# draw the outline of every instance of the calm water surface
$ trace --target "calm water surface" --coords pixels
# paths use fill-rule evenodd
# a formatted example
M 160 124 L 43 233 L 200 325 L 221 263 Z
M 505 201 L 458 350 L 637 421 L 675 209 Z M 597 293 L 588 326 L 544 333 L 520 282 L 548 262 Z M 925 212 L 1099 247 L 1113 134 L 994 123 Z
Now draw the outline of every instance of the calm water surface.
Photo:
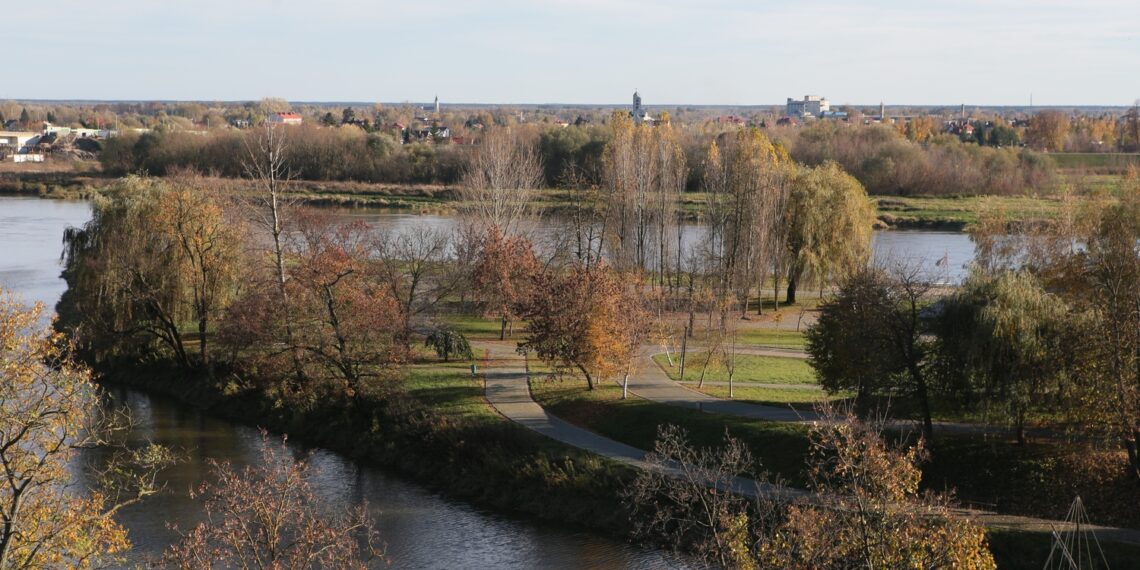
M 318 450 L 312 458 L 316 490 L 331 509 L 367 503 L 377 520 L 394 568 L 635 568 L 639 569 L 688 568 L 684 560 L 661 552 L 634 547 L 621 542 L 490 513 L 447 498 L 374 469 L 360 467 L 334 453 Z M 134 562 L 161 552 L 176 536 L 167 523 L 187 528 L 200 520 L 201 512 L 188 498 L 187 490 L 201 482 L 209 471 L 208 459 L 230 461 L 241 466 L 258 460 L 262 441 L 257 430 L 215 419 L 171 401 L 131 391 L 118 391 L 113 395 L 130 408 L 139 424 L 130 437 L 140 443 L 151 441 L 175 448 L 188 459 L 164 475 L 169 491 L 125 510 L 121 517 L 136 547 Z M 59 277 L 62 232 L 67 226 L 79 226 L 91 217 L 88 203 L 0 196 L 0 285 L 15 291 L 28 302 L 41 301 L 52 307 L 66 287 Z M 966 236 L 957 233 L 909 232 L 876 232 L 874 244 L 876 258 L 903 259 L 920 263 L 956 282 L 962 276 L 962 267 L 973 256 L 973 247 Z M 339 215 L 398 230 L 431 226 L 446 231 L 455 225 L 454 218 L 343 210 Z M 536 231 L 541 239 L 553 239 L 564 231 L 552 220 Z M 684 230 L 685 242 L 694 243 L 703 237 L 704 229 L 692 225 Z M 940 268 L 934 264 L 946 257 Z M 98 461 L 93 454 L 85 460 Z
M 662 552 L 634 547 L 619 541 L 501 516 L 445 497 L 375 469 L 361 467 L 331 452 L 317 450 L 312 458 L 315 489 L 330 509 L 367 503 L 376 518 L 393 568 L 607 569 L 612 568 L 649 569 L 689 568 L 684 560 Z M 132 563 L 160 553 L 176 536 L 166 523 L 174 523 L 186 528 L 198 522 L 203 514 L 187 496 L 187 490 L 199 484 L 209 473 L 209 458 L 245 465 L 259 460 L 262 441 L 257 430 L 215 419 L 171 401 L 129 390 L 112 394 L 130 408 L 138 424 L 130 438 L 139 443 L 150 441 L 172 447 L 188 459 L 164 475 L 169 491 L 123 511 L 120 520 L 128 528 L 135 550 Z M 52 307 L 66 287 L 59 278 L 62 231 L 68 226 L 79 226 L 90 218 L 89 204 L 28 198 L 0 197 L 0 284 L 18 293 L 28 302 L 41 301 Z M 98 454 L 88 454 L 83 461 L 99 461 Z

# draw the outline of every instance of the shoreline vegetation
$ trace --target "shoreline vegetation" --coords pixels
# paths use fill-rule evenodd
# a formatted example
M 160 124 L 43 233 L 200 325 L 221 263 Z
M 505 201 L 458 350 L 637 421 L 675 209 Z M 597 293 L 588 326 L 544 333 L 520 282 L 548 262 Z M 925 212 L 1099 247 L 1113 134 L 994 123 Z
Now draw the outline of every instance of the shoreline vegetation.
M 1073 329 L 1089 340 L 1109 324 L 1123 331 L 1129 322 L 1102 295 L 1090 307 L 1041 294 L 1037 276 L 1007 268 L 1023 247 L 1042 252 L 1043 277 L 1095 275 L 1100 263 L 1133 258 L 1135 206 L 1125 191 L 1112 206 L 1057 198 L 1056 214 L 1062 223 L 1086 205 L 1101 212 L 1092 225 L 1041 224 L 1050 211 L 1029 198 L 975 199 L 980 266 L 965 285 L 944 291 L 902 264 L 870 267 L 875 203 L 859 180 L 833 161 L 803 166 L 757 128 L 712 140 L 701 159 L 700 192 L 686 192 L 685 148 L 670 126 L 650 129 L 617 114 L 612 139 L 603 149 L 600 183 L 546 191 L 538 156 L 509 130 L 492 131 L 470 157 L 454 195 L 419 191 L 401 200 L 464 210 L 468 222 L 451 231 L 420 227 L 387 230 L 296 205 L 337 196 L 380 200 L 377 187 L 338 182 L 336 194 L 291 179 L 286 131 L 267 129 L 251 145 L 246 181 L 174 171 L 163 177 L 126 176 L 95 203 L 91 222 L 64 232 L 65 281 L 57 327 L 74 341 L 78 356 L 114 381 L 162 391 L 220 414 L 258 423 L 365 461 L 376 462 L 479 503 L 627 537 L 644 503 L 628 503 L 632 470 L 532 434 L 492 412 L 473 368 L 466 374 L 471 338 L 504 340 L 519 322 L 518 350 L 558 377 L 584 380 L 553 394 L 534 384 L 535 398 L 555 415 L 641 449 L 657 449 L 668 430 L 689 429 L 706 453 L 721 453 L 720 436 L 740 438 L 776 476 L 832 498 L 848 497 L 847 484 L 821 487 L 820 453 L 873 448 L 900 481 L 899 495 L 917 499 L 924 471 L 927 491 L 959 491 L 964 500 L 1004 512 L 1056 517 L 1077 491 L 1104 522 L 1135 525 L 1137 514 L 1125 507 L 1140 478 L 1133 433 L 1122 433 L 1091 396 L 1112 397 L 1113 386 L 1131 386 L 1132 366 L 1104 367 L 1105 352 L 1071 342 Z M 722 360 L 729 378 L 767 365 L 744 366 L 736 360 L 738 339 L 742 322 L 782 316 L 752 302 L 787 286 L 784 306 L 815 310 L 805 344 L 811 368 L 829 394 L 854 393 L 853 414 L 922 420 L 923 439 L 898 441 L 852 426 L 866 446 L 819 448 L 819 429 L 740 420 L 630 399 L 612 381 L 631 377 L 644 346 L 704 337 L 709 356 Z M 759 561 L 778 538 L 764 520 L 742 511 L 693 532 L 702 537 L 733 533 L 740 568 Z M 1016 422 L 1018 442 L 970 431 L 934 434 L 931 400 L 962 406 L 963 413 L 994 409 L 996 421 Z M 518 229 L 533 211 L 548 212 L 570 207 L 572 227 L 554 253 L 540 255 Z M 878 198 L 914 219 L 948 219 L 955 199 L 945 190 L 939 198 Z M 1101 448 L 1074 441 L 1034 440 L 1028 428 L 1041 415 L 1091 432 Z M 830 541 L 829 516 L 805 515 L 796 505 L 778 505 L 781 528 Z M 695 213 L 709 226 L 707 239 L 685 247 L 677 223 Z M 1075 397 L 1088 395 L 1071 419 L 1053 413 Z M 784 361 L 784 380 L 805 381 L 803 365 Z M 1095 255 L 1084 257 L 1062 247 L 1083 237 Z M 1116 333 L 1117 354 L 1130 354 L 1138 339 Z M 914 545 L 934 556 L 952 544 L 934 540 Z M 990 560 L 984 539 L 960 555 Z M 1038 161 L 1010 167 L 1024 175 L 1045 172 Z M 1063 282 L 1071 290 L 1099 291 L 1095 282 Z M 1035 337 L 1001 336 L 1027 322 Z M 1023 369 L 1049 376 L 1037 387 L 1032 376 L 1003 373 Z M 1035 552 L 1015 558 L 1043 558 L 1049 542 L 1045 536 Z M 837 555 L 855 561 L 871 556 L 866 549 Z M 790 335 L 768 334 L 786 346 L 798 344 Z M 885 521 L 900 502 L 883 499 Z M 883 540 L 903 540 L 906 534 L 884 529 Z M 1006 241 L 1009 231 L 1031 232 Z
M 963 232 L 978 221 L 980 214 L 991 210 L 1001 210 L 1013 224 L 1047 224 L 1058 217 L 1066 206 L 1067 200 L 1063 195 L 1046 194 L 1038 196 L 871 196 L 875 209 L 875 228 L 887 230 L 917 230 Z M 301 205 L 370 210 L 390 210 L 394 212 L 430 215 L 454 215 L 466 206 L 458 185 L 381 183 L 292 180 L 284 193 Z M 31 196 L 53 199 L 89 199 L 114 187 L 120 178 L 101 175 L 93 164 L 90 169 L 75 171 L 38 171 L 34 169 L 0 169 L 0 194 Z M 1074 187 L 1083 185 L 1089 189 L 1073 201 L 1097 203 L 1114 200 L 1119 184 L 1116 176 L 1093 174 L 1074 174 Z M 536 211 L 545 214 L 571 214 L 575 207 L 574 191 L 560 188 L 536 190 L 532 205 Z M 677 206 L 680 217 L 687 222 L 701 222 L 699 212 L 707 205 L 708 195 L 702 192 L 685 192 L 680 195 Z M 200 181 L 215 187 L 233 190 L 252 190 L 257 185 L 251 180 L 210 177 L 201 177 Z
M 630 525 L 630 513 L 621 495 L 637 475 L 634 469 L 533 433 L 497 414 L 484 398 L 482 378 L 471 378 L 467 362 L 443 363 L 421 356 L 407 368 L 407 391 L 334 402 L 296 414 L 281 407 L 271 394 L 258 390 L 235 390 L 231 383 L 189 374 L 172 362 L 117 365 L 102 368 L 97 380 L 108 387 L 130 389 L 177 401 L 203 413 L 242 425 L 267 429 L 308 445 L 331 450 L 357 462 L 385 470 L 459 500 L 544 524 L 557 524 L 646 546 L 675 547 L 637 536 Z M 594 393 L 585 393 L 575 382 L 544 382 L 540 373 L 531 377 L 531 389 L 543 407 L 581 427 L 635 446 L 652 448 L 655 431 L 630 428 L 647 414 L 689 428 L 697 443 L 717 446 L 727 424 L 734 435 L 778 450 L 807 446 L 807 430 L 799 426 L 731 419 L 644 401 L 619 399 L 620 387 L 607 383 Z M 985 534 L 999 569 L 1036 569 L 1049 552 L 1049 533 L 990 529 Z M 1104 541 L 1104 553 L 1114 568 L 1140 556 L 1140 546 Z M 763 466 L 776 474 L 802 469 L 802 453 L 782 458 L 771 451 L 762 455 Z M 490 335 L 494 323 L 477 328 Z

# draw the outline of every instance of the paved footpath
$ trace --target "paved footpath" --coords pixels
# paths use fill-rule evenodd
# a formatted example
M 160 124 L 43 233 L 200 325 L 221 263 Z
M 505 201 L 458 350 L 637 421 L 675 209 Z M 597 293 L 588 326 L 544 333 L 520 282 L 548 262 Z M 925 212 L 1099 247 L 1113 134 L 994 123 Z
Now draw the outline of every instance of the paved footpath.
M 486 397 L 489 403 L 505 417 L 521 425 L 560 442 L 595 453 L 625 464 L 644 469 L 658 469 L 662 467 L 646 461 L 646 451 L 610 439 L 569 423 L 549 413 L 536 402 L 530 393 L 525 361 L 515 353 L 513 343 L 480 342 L 473 342 L 478 354 L 485 354 L 493 363 L 484 370 Z M 1064 531 L 1068 526 L 1060 521 L 1005 515 L 970 509 L 953 509 L 954 513 L 977 521 L 988 527 L 1035 532 Z M 736 478 L 729 486 L 733 491 L 751 496 L 774 496 L 783 499 L 807 496 L 804 490 L 759 483 L 746 478 Z M 1095 531 L 1098 539 L 1140 545 L 1140 531 L 1094 525 L 1087 527 Z M 666 471 L 676 475 L 680 474 L 679 468 L 666 466 Z M 756 408 L 782 410 L 765 406 L 750 406 Z M 664 375 L 658 366 L 651 367 Z M 797 415 L 795 421 L 805 421 Z M 635 382 L 631 377 L 631 391 Z
M 794 422 L 814 421 L 819 418 L 812 412 L 802 412 L 787 408 L 760 405 L 716 398 L 686 387 L 672 380 L 663 369 L 652 360 L 652 356 L 661 351 L 651 347 L 645 349 L 638 361 L 636 373 L 632 375 L 629 381 L 629 390 L 636 395 L 655 402 L 715 413 L 769 421 Z

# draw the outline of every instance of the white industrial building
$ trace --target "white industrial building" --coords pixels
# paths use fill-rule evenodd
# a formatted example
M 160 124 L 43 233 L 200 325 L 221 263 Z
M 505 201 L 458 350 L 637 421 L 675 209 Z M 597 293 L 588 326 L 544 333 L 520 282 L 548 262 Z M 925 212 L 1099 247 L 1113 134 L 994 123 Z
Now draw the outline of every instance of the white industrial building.
M 811 95 L 805 95 L 803 100 L 795 100 L 791 98 L 787 99 L 786 115 L 790 117 L 802 117 L 811 116 L 819 118 L 830 112 L 830 105 L 828 100 L 823 97 Z
M 33 151 L 36 145 L 40 141 L 41 133 L 35 132 L 11 131 L 0 131 L 0 153 L 5 154 L 25 154 Z

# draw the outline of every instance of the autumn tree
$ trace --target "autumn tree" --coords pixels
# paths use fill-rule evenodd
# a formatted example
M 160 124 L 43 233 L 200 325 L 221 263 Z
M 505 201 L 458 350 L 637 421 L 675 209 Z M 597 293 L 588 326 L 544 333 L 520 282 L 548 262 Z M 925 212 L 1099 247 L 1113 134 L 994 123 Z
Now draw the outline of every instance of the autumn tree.
M 82 228 L 69 229 L 65 236 L 65 276 L 70 288 L 61 301 L 62 325 L 82 348 L 98 358 L 150 351 L 155 342 L 168 349 L 176 362 L 187 368 L 209 364 L 208 340 L 212 321 L 216 319 L 233 287 L 241 257 L 242 225 L 225 215 L 223 197 L 195 186 L 193 178 L 183 178 L 170 182 L 129 176 L 95 205 L 92 219 Z M 198 359 L 194 360 L 184 328 L 192 322 L 197 331 Z
M 478 147 L 469 157 L 464 169 L 463 184 L 460 194 L 464 200 L 464 207 L 484 232 L 496 227 L 505 234 L 512 235 L 520 231 L 520 223 L 531 211 L 533 190 L 541 184 L 544 174 L 542 164 L 533 145 L 522 139 L 518 131 L 507 128 L 490 128 L 480 140 Z
M 409 341 L 415 319 L 436 306 L 462 286 L 463 274 L 454 270 L 451 252 L 452 236 L 443 230 L 422 226 L 399 231 L 390 231 L 377 235 L 373 241 L 374 270 L 377 277 L 387 286 L 390 296 L 396 300 L 403 320 L 401 331 L 406 345 L 410 346 Z
M 677 224 L 675 205 L 687 177 L 687 167 L 676 133 L 671 127 L 654 128 L 635 122 L 625 114 L 616 113 L 611 120 L 613 135 L 603 151 L 602 165 L 606 225 L 612 258 L 619 269 L 635 268 L 643 272 L 655 265 L 662 276 L 667 272 L 666 261 L 672 257 L 668 249 Z
M 191 492 L 191 497 L 199 501 L 205 512 L 205 520 L 184 534 L 181 539 L 166 552 L 163 560 L 167 565 L 185 570 L 209 570 L 221 566 L 243 570 L 280 569 L 314 570 L 324 568 L 367 569 L 383 559 L 373 521 L 364 507 L 331 514 L 320 509 L 310 482 L 311 468 L 307 460 L 293 460 L 289 448 L 273 444 L 263 433 L 261 459 L 258 465 L 239 469 L 228 463 L 212 462 L 212 481 L 206 481 Z
M 741 441 L 726 435 L 724 445 L 717 448 L 696 448 L 689 440 L 688 433 L 677 425 L 659 425 L 653 450 L 645 459 L 654 468 L 640 470 L 636 479 L 621 493 L 629 506 L 636 535 L 665 542 L 676 548 L 687 548 L 703 561 L 724 568 L 756 568 L 751 547 L 755 539 L 753 526 L 764 523 L 755 516 L 757 505 L 763 512 L 776 509 L 776 504 L 756 504 L 742 493 L 755 490 L 737 484 L 738 477 L 759 474 L 760 465 Z
M 294 388 L 298 387 L 305 382 L 303 366 L 299 347 L 294 334 L 295 320 L 291 311 L 287 279 L 286 260 L 288 256 L 289 219 L 296 201 L 285 195 L 288 184 L 295 174 L 288 158 L 288 147 L 284 132 L 281 128 L 267 123 L 262 130 L 243 139 L 246 152 L 242 167 L 245 176 L 255 182 L 254 190 L 245 197 L 250 217 L 255 225 L 268 235 L 271 241 L 270 263 L 276 303 L 268 307 L 276 310 L 284 331 L 286 344 L 292 363 Z M 279 100 L 262 100 L 262 106 L 278 105 Z
M 441 326 L 433 329 L 426 335 L 424 345 L 433 349 L 444 362 L 448 362 L 453 356 L 465 360 L 470 360 L 474 358 L 474 353 L 469 341 L 462 333 L 449 326 Z
M 731 569 L 882 568 L 959 568 L 992 570 L 996 567 L 988 546 L 984 527 L 953 512 L 948 495 L 920 491 L 920 463 L 927 457 L 922 443 L 905 447 L 887 444 L 877 427 L 847 415 L 824 409 L 824 420 L 812 425 L 806 459 L 809 482 L 806 493 L 771 484 L 744 444 L 726 434 L 724 444 L 715 448 L 698 448 L 689 443 L 686 432 L 673 426 L 660 427 L 653 453 L 646 457 L 652 468 L 642 470 L 622 495 L 632 511 L 636 534 L 654 537 L 675 548 L 687 548 L 712 565 Z
M 1101 338 L 1098 353 L 1101 372 L 1101 393 L 1105 395 L 1102 406 L 1106 406 L 1110 414 L 1098 418 L 1109 431 L 1121 441 L 1128 457 L 1133 476 L 1140 479 L 1140 244 L 1140 202 L 1134 194 L 1129 194 L 1118 204 L 1107 208 L 1096 226 L 1086 239 L 1087 254 L 1082 255 L 1083 271 L 1087 284 L 1088 301 L 1097 318 L 1096 328 Z
M 1026 270 L 1002 272 L 992 277 L 976 271 L 956 294 L 945 301 L 936 326 L 939 343 L 940 358 L 950 358 L 942 373 L 952 376 L 951 384 L 965 387 L 988 403 L 996 403 L 1013 423 L 1019 444 L 1026 441 L 1025 428 L 1029 413 L 1055 402 L 1068 382 L 1070 347 L 1077 344 L 1069 332 L 1083 329 L 1068 316 L 1068 308 L 1062 300 L 1047 292 L 1037 278 Z
M 919 492 L 922 474 L 919 466 L 926 454 L 922 442 L 904 449 L 888 445 L 877 428 L 853 417 L 829 413 L 829 420 L 817 423 L 810 432 L 809 471 L 809 496 L 797 501 L 787 509 L 785 519 L 760 546 L 757 558 L 762 568 L 959 568 L 978 570 L 996 568 L 983 525 L 949 512 L 950 502 L 946 495 Z
M 303 244 L 290 271 L 293 304 L 298 315 L 298 340 L 308 362 L 314 364 L 305 376 L 342 385 L 348 395 L 355 395 L 367 382 L 391 377 L 396 367 L 405 360 L 403 339 L 399 326 L 405 323 L 400 305 L 385 280 L 370 277 L 369 258 L 373 243 L 370 229 L 363 223 L 336 224 L 318 213 L 309 213 L 297 221 Z
M 483 300 L 486 312 L 501 317 L 500 341 L 505 339 L 508 327 L 516 317 L 517 309 L 528 295 L 533 276 L 540 268 L 530 242 L 525 237 L 504 235 L 498 227 L 493 227 L 487 233 L 482 243 L 472 275 L 472 284 L 476 295 Z
M 795 303 L 797 290 L 802 279 L 811 278 L 821 284 L 861 268 L 869 260 L 874 208 L 862 185 L 833 162 L 827 162 L 820 166 L 801 170 L 792 183 L 784 222 L 786 226 L 785 251 L 788 283 L 787 290 L 787 303 Z
M 535 276 L 532 294 L 522 307 L 522 316 L 527 322 L 526 339 L 519 343 L 520 350 L 532 352 L 539 358 L 556 367 L 578 369 L 586 378 L 588 387 L 592 390 L 596 381 L 625 373 L 636 356 L 638 336 L 644 325 L 636 316 L 642 314 L 641 297 L 636 284 L 627 283 L 626 278 L 604 264 L 592 266 L 578 266 L 564 273 L 549 272 Z
M 0 473 L 4 482 L 0 487 L 0 568 L 92 568 L 111 563 L 130 546 L 126 531 L 112 518 L 118 510 L 158 491 L 155 474 L 173 461 L 169 452 L 157 445 L 133 450 L 120 448 L 111 463 L 89 478 L 99 484 L 85 493 L 73 489 L 77 454 L 81 449 L 107 446 L 125 425 L 116 415 L 105 413 L 89 371 L 69 359 L 62 336 L 43 329 L 43 304 L 28 309 L 0 290 Z
M 734 295 L 742 316 L 746 315 L 750 294 L 754 286 L 758 290 L 777 265 L 777 261 L 783 254 L 784 226 L 781 222 L 785 214 L 794 168 L 782 148 L 772 144 L 758 129 L 742 129 L 730 138 L 725 137 L 723 151 L 715 141 L 710 147 L 706 158 L 704 187 L 709 196 L 709 252 L 713 258 L 722 304 L 729 295 Z
M 234 289 L 233 284 L 243 257 L 242 245 L 246 235 L 242 221 L 225 214 L 227 198 L 204 186 L 199 178 L 189 174 L 172 179 L 170 190 L 163 196 L 156 221 L 159 228 L 176 243 L 180 252 L 174 257 L 179 266 L 169 268 L 185 278 L 184 285 L 189 287 L 188 299 L 193 317 L 197 324 L 199 360 L 208 367 L 210 361 L 207 346 L 212 324 L 227 303 Z
M 1060 152 L 1064 149 L 1070 126 L 1070 120 L 1068 115 L 1060 111 L 1054 110 L 1046 110 L 1038 113 L 1031 118 L 1026 134 L 1026 141 L 1028 145 L 1035 149 L 1046 151 Z

